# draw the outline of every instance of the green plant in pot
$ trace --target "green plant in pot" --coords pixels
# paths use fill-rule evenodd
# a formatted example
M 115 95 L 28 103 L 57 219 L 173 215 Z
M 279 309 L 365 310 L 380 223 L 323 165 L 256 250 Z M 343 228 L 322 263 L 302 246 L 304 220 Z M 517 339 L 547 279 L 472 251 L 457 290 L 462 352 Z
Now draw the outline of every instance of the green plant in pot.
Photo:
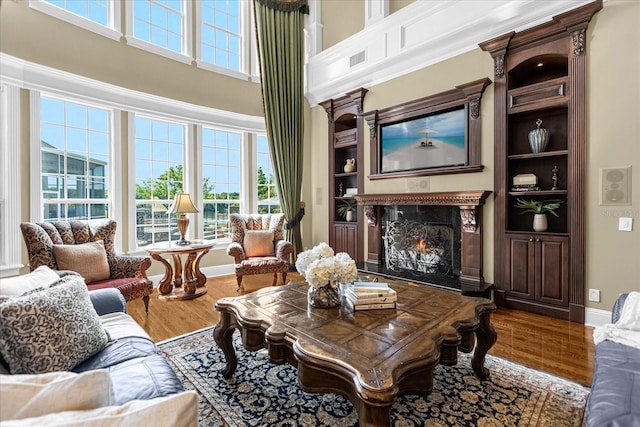
M 556 211 L 564 201 L 552 199 L 544 200 L 525 200 L 518 197 L 515 207 L 523 210 L 522 214 L 527 213 L 534 213 L 533 227 L 534 231 L 546 231 L 548 224 L 547 225 L 546 211 L 557 217 L 558 215 Z
M 353 221 L 353 213 L 357 207 L 357 202 L 353 199 L 348 200 L 343 200 L 338 208 L 338 214 L 342 216 L 345 220 L 345 221 L 349 222 Z

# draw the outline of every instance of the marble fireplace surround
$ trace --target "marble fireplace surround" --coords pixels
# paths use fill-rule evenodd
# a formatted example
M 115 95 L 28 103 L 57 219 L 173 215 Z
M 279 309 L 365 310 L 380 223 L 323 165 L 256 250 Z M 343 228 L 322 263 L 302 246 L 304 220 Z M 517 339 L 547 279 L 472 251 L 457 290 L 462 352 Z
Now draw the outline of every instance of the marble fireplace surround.
M 368 266 L 375 268 L 381 267 L 382 257 L 382 236 L 383 232 L 380 220 L 383 216 L 385 206 L 410 206 L 421 205 L 444 206 L 456 206 L 460 209 L 461 223 L 461 263 L 460 282 L 465 284 L 481 286 L 485 284 L 482 270 L 483 262 L 482 249 L 483 245 L 482 234 L 482 207 L 491 191 L 468 191 L 416 193 L 382 194 L 358 194 L 354 196 L 358 204 L 363 206 L 367 221 L 368 244 L 366 262 Z

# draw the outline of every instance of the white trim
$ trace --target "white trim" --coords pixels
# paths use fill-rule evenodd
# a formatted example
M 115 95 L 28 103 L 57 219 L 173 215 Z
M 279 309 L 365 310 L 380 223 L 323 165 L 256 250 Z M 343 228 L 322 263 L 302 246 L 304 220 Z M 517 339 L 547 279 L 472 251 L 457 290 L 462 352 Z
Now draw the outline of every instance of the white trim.
M 240 72 L 230 69 L 226 68 L 198 59 L 196 62 L 197 67 L 202 69 L 220 74 L 226 75 L 232 77 L 245 81 L 249 81 L 251 77 L 246 73 Z
M 109 109 L 110 116 L 109 171 L 111 175 L 109 178 L 109 199 L 111 207 L 111 212 L 110 217 L 118 224 L 124 224 L 123 199 L 125 196 L 122 191 L 116 191 L 114 190 L 124 188 L 122 160 L 122 112 L 117 109 Z M 116 227 L 115 246 L 116 253 L 123 253 L 123 226 Z
M 29 7 L 33 9 L 89 31 L 99 34 L 113 40 L 119 41 L 122 36 L 120 25 L 121 19 L 120 1 L 108 0 L 108 22 L 106 26 L 49 3 L 42 0 L 29 0 Z
M 127 192 L 126 196 L 127 200 L 126 207 L 127 211 L 122 214 L 128 218 L 130 223 L 129 230 L 133 229 L 134 233 L 128 232 L 127 250 L 126 253 L 130 255 L 139 252 L 137 245 L 137 234 L 135 231 L 137 218 L 135 213 L 136 209 L 135 196 L 136 198 L 135 173 L 135 120 L 136 114 L 128 110 L 127 115 L 127 157 L 128 161 L 127 170 L 128 181 L 127 182 Z M 149 255 L 145 251 L 144 254 Z M 131 219 L 133 222 L 131 225 Z
M 20 151 L 21 144 L 20 111 L 20 91 L 18 87 L 6 85 L 3 82 L 0 86 L 0 160 L 1 169 L 0 176 L 0 237 L 0 277 L 6 277 L 19 274 L 19 270 L 24 266 L 21 262 L 21 250 L 22 240 L 19 226 L 21 218 L 21 191 L 17 191 L 20 187 L 21 170 Z
M 155 54 L 180 62 L 186 64 L 192 64 L 193 60 L 191 57 L 151 43 L 145 41 L 137 38 L 131 35 L 126 35 L 125 37 L 126 43 L 130 46 Z
M 321 22 L 321 0 L 309 0 L 309 14 L 305 18 L 305 27 L 304 31 L 305 35 L 305 64 L 308 62 L 310 57 L 314 56 L 322 51 L 322 35 L 323 26 Z
M 241 173 L 240 213 L 252 212 L 253 208 L 252 196 L 253 192 L 251 189 L 256 175 L 257 167 L 255 160 L 255 148 L 256 144 L 255 139 L 256 138 L 255 133 L 244 132 L 242 135 L 241 152 L 241 163 L 245 165 L 250 165 L 246 173 Z
M 478 48 L 478 44 L 510 31 L 521 31 L 550 20 L 554 16 L 588 3 L 591 0 L 559 0 L 553 1 L 519 0 L 497 1 L 489 0 L 451 1 L 438 2 L 416 1 L 383 19 L 369 25 L 351 37 L 311 57 L 306 66 L 306 85 L 305 92 L 311 106 L 328 99 L 341 96 L 357 87 L 370 87 Z M 368 51 L 365 61 L 354 67 L 350 67 L 350 57 L 364 50 Z
M 385 18 L 389 15 L 389 0 L 365 0 L 365 27 L 381 20 Z
M 612 312 L 600 309 L 585 307 L 585 325 L 594 327 L 599 326 L 606 324 L 611 323 Z
M 225 126 L 236 130 L 261 132 L 265 131 L 264 117 L 247 115 L 191 104 L 125 88 L 33 63 L 0 52 L 0 76 L 8 83 L 32 90 L 40 90 L 62 96 L 73 97 L 78 100 L 97 103 L 107 107 L 164 117 L 168 119 L 212 126 Z
M 41 140 L 40 129 L 41 93 L 38 91 L 31 91 L 29 95 L 30 101 L 29 109 L 30 127 L 29 125 L 30 133 L 30 212 L 29 217 L 31 221 L 41 221 L 43 216 L 43 212 L 41 200 L 41 188 L 42 182 L 40 173 L 41 169 Z

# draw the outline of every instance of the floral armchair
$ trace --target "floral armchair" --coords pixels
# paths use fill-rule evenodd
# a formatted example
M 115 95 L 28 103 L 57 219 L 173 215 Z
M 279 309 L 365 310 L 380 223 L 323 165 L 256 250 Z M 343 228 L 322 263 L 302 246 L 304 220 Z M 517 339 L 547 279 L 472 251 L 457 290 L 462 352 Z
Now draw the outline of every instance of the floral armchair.
M 117 225 L 116 221 L 109 219 L 96 219 L 92 220 L 76 220 L 35 223 L 27 222 L 20 225 L 28 253 L 31 272 L 43 264 L 55 270 L 69 270 L 79 272 L 84 278 L 89 290 L 105 288 L 116 288 L 121 292 L 127 302 L 142 297 L 148 315 L 149 300 L 154 286 L 145 274 L 151 263 L 151 258 L 144 256 L 134 256 L 116 255 L 114 247 L 114 239 Z
M 294 246 L 283 238 L 283 227 L 285 219 L 284 214 L 230 214 L 230 221 L 232 232 L 232 242 L 227 249 L 227 254 L 234 258 L 236 279 L 238 286 L 238 291 L 244 290 L 242 282 L 244 275 L 265 274 L 273 273 L 273 287 L 277 282 L 277 274 L 281 272 L 283 285 L 286 281 L 286 277 L 290 267 L 290 256 Z

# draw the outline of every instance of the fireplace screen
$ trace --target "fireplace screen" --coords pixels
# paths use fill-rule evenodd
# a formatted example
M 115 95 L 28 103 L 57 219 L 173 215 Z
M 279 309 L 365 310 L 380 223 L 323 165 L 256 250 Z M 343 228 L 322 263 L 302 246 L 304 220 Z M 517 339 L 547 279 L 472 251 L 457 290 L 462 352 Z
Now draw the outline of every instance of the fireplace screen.
M 410 220 L 402 220 L 400 221 L 387 221 L 385 225 L 384 246 L 384 257 L 386 269 L 398 272 L 412 272 L 426 274 L 437 274 L 451 277 L 453 275 L 454 229 L 452 225 L 444 224 L 425 224 Z

